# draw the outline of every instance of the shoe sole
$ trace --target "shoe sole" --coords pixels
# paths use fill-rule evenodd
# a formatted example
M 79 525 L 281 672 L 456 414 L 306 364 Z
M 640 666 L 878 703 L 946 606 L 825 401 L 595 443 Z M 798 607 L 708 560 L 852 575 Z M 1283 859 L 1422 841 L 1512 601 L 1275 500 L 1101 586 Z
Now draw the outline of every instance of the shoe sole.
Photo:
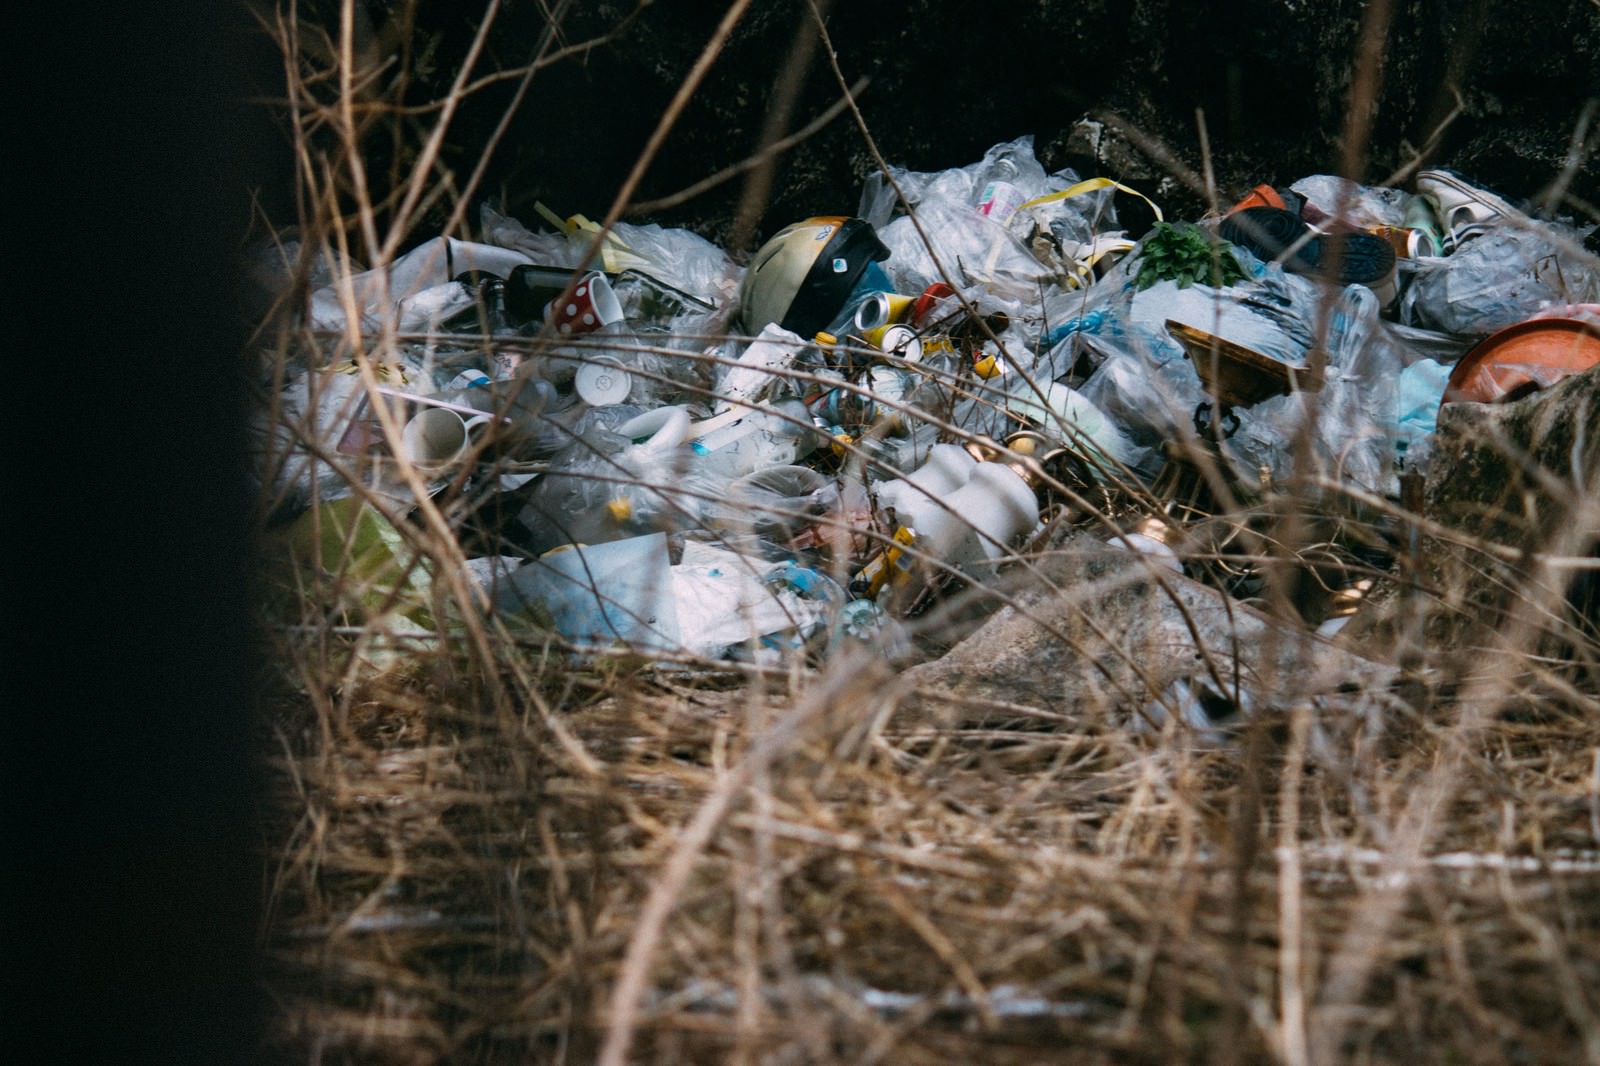
M 1373 290 L 1383 306 L 1388 306 L 1396 294 L 1397 258 L 1395 250 L 1386 238 L 1368 233 L 1319 234 L 1287 212 L 1253 208 L 1224 220 L 1220 232 L 1224 239 L 1245 248 L 1264 261 L 1282 261 L 1285 270 L 1298 274 L 1325 275 L 1327 265 L 1337 258 L 1339 266 L 1337 280 L 1340 284 L 1362 284 Z M 1290 255 L 1289 250 L 1303 240 L 1303 244 Z

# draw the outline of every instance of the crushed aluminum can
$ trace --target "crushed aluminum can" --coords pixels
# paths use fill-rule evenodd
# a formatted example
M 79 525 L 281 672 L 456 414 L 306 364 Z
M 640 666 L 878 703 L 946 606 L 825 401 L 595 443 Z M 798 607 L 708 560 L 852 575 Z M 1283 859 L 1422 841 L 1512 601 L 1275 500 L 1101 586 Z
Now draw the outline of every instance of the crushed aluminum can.
M 1388 241 L 1398 257 L 1412 259 L 1440 255 L 1434 236 L 1423 229 L 1387 226 L 1376 227 L 1372 232 Z

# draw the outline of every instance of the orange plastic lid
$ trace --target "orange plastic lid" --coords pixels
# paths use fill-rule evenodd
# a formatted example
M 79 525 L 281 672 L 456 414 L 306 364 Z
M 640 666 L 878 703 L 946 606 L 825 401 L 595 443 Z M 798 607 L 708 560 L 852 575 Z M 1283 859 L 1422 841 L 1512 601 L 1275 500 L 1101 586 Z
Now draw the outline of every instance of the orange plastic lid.
M 1536 318 L 1502 329 L 1479 342 L 1463 356 L 1452 371 L 1440 402 L 1507 402 L 1555 384 L 1562 379 L 1600 365 L 1600 329 L 1590 322 L 1572 318 Z

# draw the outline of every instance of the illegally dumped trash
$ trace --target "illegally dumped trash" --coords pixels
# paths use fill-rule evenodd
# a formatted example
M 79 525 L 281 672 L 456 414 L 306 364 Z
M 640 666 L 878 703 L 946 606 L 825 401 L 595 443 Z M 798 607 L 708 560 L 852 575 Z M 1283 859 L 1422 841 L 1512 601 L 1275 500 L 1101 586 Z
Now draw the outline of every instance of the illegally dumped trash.
M 1112 177 L 1045 172 L 1025 136 L 960 169 L 873 175 L 853 215 L 817 215 L 780 228 L 744 266 L 691 232 L 544 215 L 556 228 L 537 232 L 485 205 L 474 241 L 440 235 L 375 271 L 318 252 L 303 316 L 318 342 L 303 364 L 279 373 L 259 425 L 262 483 L 299 544 L 327 541 L 330 503 L 344 529 L 367 529 L 395 589 L 442 578 L 438 557 L 405 565 L 396 526 L 428 498 L 453 525 L 482 610 L 589 654 L 620 646 L 651 655 L 774 661 L 863 641 L 894 657 L 909 651 L 906 623 L 954 591 L 1027 560 L 1051 527 L 1078 526 L 1097 544 L 1247 599 L 1259 585 L 1248 548 L 1207 521 L 1235 502 L 1290 484 L 1313 511 L 1344 490 L 1352 500 L 1398 500 L 1402 478 L 1423 474 L 1440 403 L 1514 399 L 1600 362 L 1600 276 L 1577 225 L 1533 216 L 1450 170 L 1423 171 L 1413 192 L 1312 175 L 1283 188 L 1263 184 L 1218 216 L 1180 222 Z M 1328 536 L 1324 555 L 1352 574 L 1386 545 Z M 1307 632 L 1329 623 L 1336 595 L 1296 607 Z M 395 602 L 368 588 L 352 611 Z M 1118 213 L 1156 222 L 1131 232 Z

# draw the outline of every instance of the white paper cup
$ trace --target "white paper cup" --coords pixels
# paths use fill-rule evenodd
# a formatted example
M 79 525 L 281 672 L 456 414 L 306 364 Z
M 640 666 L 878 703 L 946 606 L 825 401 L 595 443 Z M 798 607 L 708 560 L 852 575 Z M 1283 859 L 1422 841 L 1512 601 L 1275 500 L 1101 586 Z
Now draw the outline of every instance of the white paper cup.
M 438 473 L 462 457 L 468 445 L 467 425 L 458 413 L 444 408 L 428 408 L 418 413 L 402 428 L 402 456 L 426 473 Z
M 622 403 L 627 399 L 632 387 L 632 378 L 619 360 L 605 355 L 592 358 L 577 369 L 574 378 L 575 389 L 584 401 L 594 406 L 604 406 Z

